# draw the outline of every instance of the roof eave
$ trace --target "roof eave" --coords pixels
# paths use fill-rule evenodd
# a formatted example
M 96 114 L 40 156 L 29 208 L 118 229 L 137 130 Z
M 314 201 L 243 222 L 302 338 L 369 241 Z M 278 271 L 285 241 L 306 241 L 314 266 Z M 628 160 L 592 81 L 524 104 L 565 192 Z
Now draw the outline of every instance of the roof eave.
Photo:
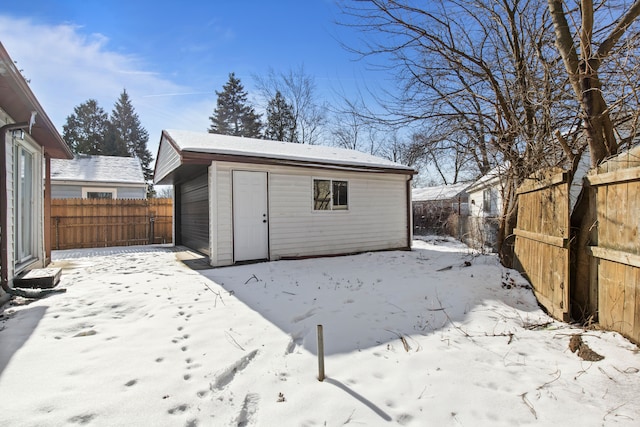
M 79 185 L 90 186 L 108 186 L 131 187 L 143 187 L 147 185 L 146 182 L 129 182 L 107 181 L 76 180 L 70 179 L 63 179 L 51 178 L 52 185 L 73 185 L 75 186 Z
M 2 107 L 15 122 L 29 122 L 33 111 L 37 112 L 35 123 L 31 129 L 30 134 L 37 143 L 45 148 L 45 153 L 52 158 L 72 159 L 74 154 L 62 138 L 39 102 L 33 93 L 22 75 L 16 68 L 13 62 L 0 42 L 0 100 L 2 100 Z
M 290 159 L 260 156 L 258 155 L 244 155 L 230 154 L 208 153 L 185 149 L 180 152 L 182 164 L 209 164 L 213 161 L 219 161 L 260 164 L 284 166 L 298 166 L 324 169 L 358 171 L 364 171 L 376 173 L 390 173 L 408 175 L 414 175 L 418 173 L 410 168 L 397 168 L 374 165 L 338 163 L 323 161 L 296 159 Z

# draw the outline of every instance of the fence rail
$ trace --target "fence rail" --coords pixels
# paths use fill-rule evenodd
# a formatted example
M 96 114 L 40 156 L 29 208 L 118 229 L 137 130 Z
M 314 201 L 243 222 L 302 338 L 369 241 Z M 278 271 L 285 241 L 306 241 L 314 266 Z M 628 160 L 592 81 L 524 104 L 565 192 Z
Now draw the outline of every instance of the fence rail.
M 112 200 L 96 199 L 53 199 L 51 205 L 51 240 L 53 249 L 66 249 L 117 246 L 139 245 L 172 242 L 173 203 L 172 199 L 116 199 Z

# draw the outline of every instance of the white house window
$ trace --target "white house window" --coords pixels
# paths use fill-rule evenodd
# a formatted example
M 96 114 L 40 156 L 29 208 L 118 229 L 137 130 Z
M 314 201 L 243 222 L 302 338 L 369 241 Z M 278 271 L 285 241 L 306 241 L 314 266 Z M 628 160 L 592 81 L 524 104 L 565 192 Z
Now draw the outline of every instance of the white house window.
M 491 201 L 492 197 L 491 190 L 487 189 L 483 191 L 483 211 L 486 213 L 491 213 L 492 211 L 492 205 Z
M 88 199 L 117 199 L 117 190 L 114 188 L 96 188 L 86 187 L 82 189 L 82 197 Z
M 313 181 L 313 202 L 314 210 L 348 210 L 348 182 L 343 180 L 315 179 Z

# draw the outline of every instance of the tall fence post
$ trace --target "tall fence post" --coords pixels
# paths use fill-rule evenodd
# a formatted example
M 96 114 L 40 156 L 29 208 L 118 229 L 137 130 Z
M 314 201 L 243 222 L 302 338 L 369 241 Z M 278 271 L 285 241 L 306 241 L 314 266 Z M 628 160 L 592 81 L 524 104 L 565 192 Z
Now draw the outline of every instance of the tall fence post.
M 149 218 L 150 225 L 149 226 L 150 230 L 148 244 L 153 244 L 155 240 L 154 233 L 154 229 L 155 217 L 153 212 L 151 212 Z
M 56 246 L 56 250 L 58 250 L 60 249 L 59 244 L 59 223 L 60 219 L 59 217 L 55 217 L 55 226 Z

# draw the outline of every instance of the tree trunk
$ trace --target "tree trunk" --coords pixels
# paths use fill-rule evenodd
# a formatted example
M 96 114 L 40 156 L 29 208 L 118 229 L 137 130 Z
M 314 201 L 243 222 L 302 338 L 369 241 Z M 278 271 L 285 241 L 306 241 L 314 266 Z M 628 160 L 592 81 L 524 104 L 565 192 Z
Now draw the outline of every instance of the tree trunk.
M 512 268 L 515 255 L 515 249 L 513 233 L 517 225 L 518 199 L 516 195 L 517 183 L 507 179 L 507 184 L 503 196 L 503 200 L 504 212 L 500 220 L 497 241 L 497 247 L 500 260 L 505 267 Z
M 612 127 L 607 105 L 602 95 L 601 88 L 601 83 L 597 71 L 589 64 L 583 62 L 580 67 L 582 96 L 580 101 L 585 115 L 584 120 L 584 126 L 591 154 L 591 168 L 595 167 L 604 159 L 616 153 L 618 147 Z

